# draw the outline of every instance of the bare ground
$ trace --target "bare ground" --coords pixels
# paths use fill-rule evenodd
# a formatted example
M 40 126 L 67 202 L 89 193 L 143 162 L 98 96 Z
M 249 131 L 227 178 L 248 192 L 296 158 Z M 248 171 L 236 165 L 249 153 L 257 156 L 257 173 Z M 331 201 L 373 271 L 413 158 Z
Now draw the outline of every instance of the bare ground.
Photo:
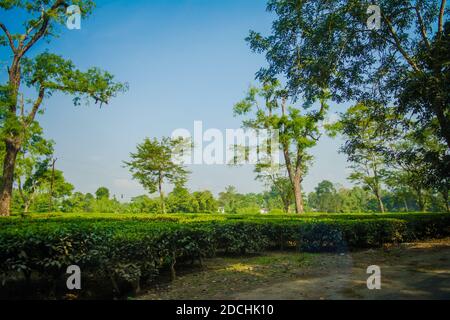
M 205 260 L 205 268 L 191 270 L 182 274 L 174 281 L 152 289 L 138 299 L 207 299 L 270 300 L 285 299 L 289 300 L 310 299 L 450 299 L 450 238 L 438 240 L 390 246 L 374 250 L 367 250 L 342 254 L 311 254 L 288 252 L 270 252 L 254 257 L 219 258 Z M 381 269 L 381 290 L 368 290 L 366 283 L 369 276 L 366 271 L 369 265 L 378 265 Z

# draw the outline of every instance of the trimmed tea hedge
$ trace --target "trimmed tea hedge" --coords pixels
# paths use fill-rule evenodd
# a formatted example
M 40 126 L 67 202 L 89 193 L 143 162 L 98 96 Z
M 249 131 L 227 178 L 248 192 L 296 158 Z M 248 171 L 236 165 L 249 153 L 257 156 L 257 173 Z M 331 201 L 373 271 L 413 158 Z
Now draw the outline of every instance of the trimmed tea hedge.
M 0 219 L 0 295 L 4 298 L 18 297 L 26 292 L 34 296 L 49 298 L 65 293 L 65 273 L 68 266 L 77 265 L 81 267 L 83 278 L 83 297 L 90 298 L 108 295 L 119 296 L 138 290 L 140 286 L 148 284 L 163 269 L 170 270 L 175 277 L 175 267 L 194 261 L 201 263 L 203 258 L 221 254 L 241 255 L 269 250 L 295 249 L 308 252 L 343 251 L 359 248 L 379 247 L 385 243 L 396 243 L 431 238 L 437 238 L 450 235 L 450 216 L 442 214 L 370 216 L 359 219 L 352 217 L 345 218 L 334 216 L 295 218 L 272 216 L 261 218 L 238 216 L 220 217 L 216 219 L 197 215 L 187 218 L 180 215 L 139 219 L 128 218 L 110 219 L 57 218 L 24 220 L 14 219 Z M 39 283 L 39 292 L 33 289 L 33 283 Z M 23 292 L 16 291 L 23 286 Z

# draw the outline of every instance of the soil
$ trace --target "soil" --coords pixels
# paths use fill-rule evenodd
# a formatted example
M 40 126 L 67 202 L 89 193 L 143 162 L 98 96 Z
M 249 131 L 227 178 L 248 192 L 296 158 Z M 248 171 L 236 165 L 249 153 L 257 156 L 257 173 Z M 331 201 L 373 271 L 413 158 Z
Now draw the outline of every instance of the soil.
M 385 246 L 384 248 L 337 254 L 312 254 L 293 252 L 267 252 L 260 256 L 246 257 L 223 257 L 204 260 L 204 268 L 192 269 L 178 275 L 176 280 L 153 288 L 137 298 L 151 300 L 170 299 L 252 300 L 352 299 L 450 299 L 450 238 L 424 242 Z M 367 267 L 375 264 L 381 268 L 381 290 L 369 290 L 367 286 Z

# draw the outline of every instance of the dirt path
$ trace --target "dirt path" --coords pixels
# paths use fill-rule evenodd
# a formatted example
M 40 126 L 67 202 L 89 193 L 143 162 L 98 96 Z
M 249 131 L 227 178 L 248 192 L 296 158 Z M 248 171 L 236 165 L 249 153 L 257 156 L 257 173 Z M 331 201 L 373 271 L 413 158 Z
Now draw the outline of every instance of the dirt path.
M 155 288 L 139 298 L 142 299 L 246 299 L 269 300 L 286 299 L 290 300 L 303 299 L 450 299 L 450 237 L 448 239 L 386 247 L 382 249 L 362 251 L 342 254 L 267 253 L 261 256 L 242 258 L 218 258 L 206 260 L 206 270 L 182 274 L 172 283 Z M 369 265 L 378 265 L 381 269 L 382 290 L 368 290 L 366 283 L 368 276 L 365 271 Z

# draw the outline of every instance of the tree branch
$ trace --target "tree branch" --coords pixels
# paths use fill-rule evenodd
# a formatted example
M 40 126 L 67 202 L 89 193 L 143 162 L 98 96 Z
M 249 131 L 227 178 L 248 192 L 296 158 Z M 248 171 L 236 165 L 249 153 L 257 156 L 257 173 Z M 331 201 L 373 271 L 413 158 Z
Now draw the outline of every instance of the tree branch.
M 19 43 L 19 47 L 21 47 L 22 46 L 24 41 L 27 40 L 32 31 L 39 25 L 44 18 L 45 12 L 46 11 L 42 10 L 40 19 L 28 29 L 24 35 L 23 34 Z
M 424 41 L 426 46 L 427 46 L 428 50 L 431 50 L 431 46 L 429 41 L 428 38 L 426 28 L 424 24 L 423 19 L 417 4 L 415 8 L 415 10 L 420 27 L 420 29 L 423 41 Z
M 29 126 L 34 120 L 37 112 L 42 103 L 43 100 L 45 95 L 45 89 L 42 85 L 39 89 L 39 92 L 38 97 L 33 105 L 33 107 L 25 122 L 25 126 Z
M 24 45 L 22 44 L 23 47 L 20 48 L 20 55 L 22 56 L 43 36 L 44 36 L 48 28 L 51 15 L 51 12 L 57 10 L 60 6 L 65 5 L 65 1 L 63 0 L 56 0 L 52 7 L 46 12 L 43 15 L 43 20 L 42 24 L 40 28 L 33 36 L 30 40 L 29 42 Z
M 383 18 L 387 24 L 389 29 L 389 31 L 394 39 L 395 43 L 395 44 L 397 48 L 408 63 L 416 72 L 421 72 L 421 71 L 414 61 L 411 58 L 405 50 L 401 45 L 400 40 L 397 34 L 392 25 L 391 21 L 382 13 Z
M 445 9 L 446 4 L 446 0 L 442 0 L 440 10 L 438 26 L 438 38 L 441 38 L 443 31 L 443 24 Z
M 14 44 L 14 42 L 12 36 L 9 31 L 6 27 L 1 21 L 0 24 L 0 28 L 3 30 L 7 37 L 8 38 L 9 44 L 14 54 L 15 52 L 16 54 L 16 50 L 17 50 Z
M 21 197 L 24 203 L 25 203 L 29 200 L 25 197 L 24 191 L 23 193 L 21 178 L 19 175 L 17 178 L 18 190 Z

